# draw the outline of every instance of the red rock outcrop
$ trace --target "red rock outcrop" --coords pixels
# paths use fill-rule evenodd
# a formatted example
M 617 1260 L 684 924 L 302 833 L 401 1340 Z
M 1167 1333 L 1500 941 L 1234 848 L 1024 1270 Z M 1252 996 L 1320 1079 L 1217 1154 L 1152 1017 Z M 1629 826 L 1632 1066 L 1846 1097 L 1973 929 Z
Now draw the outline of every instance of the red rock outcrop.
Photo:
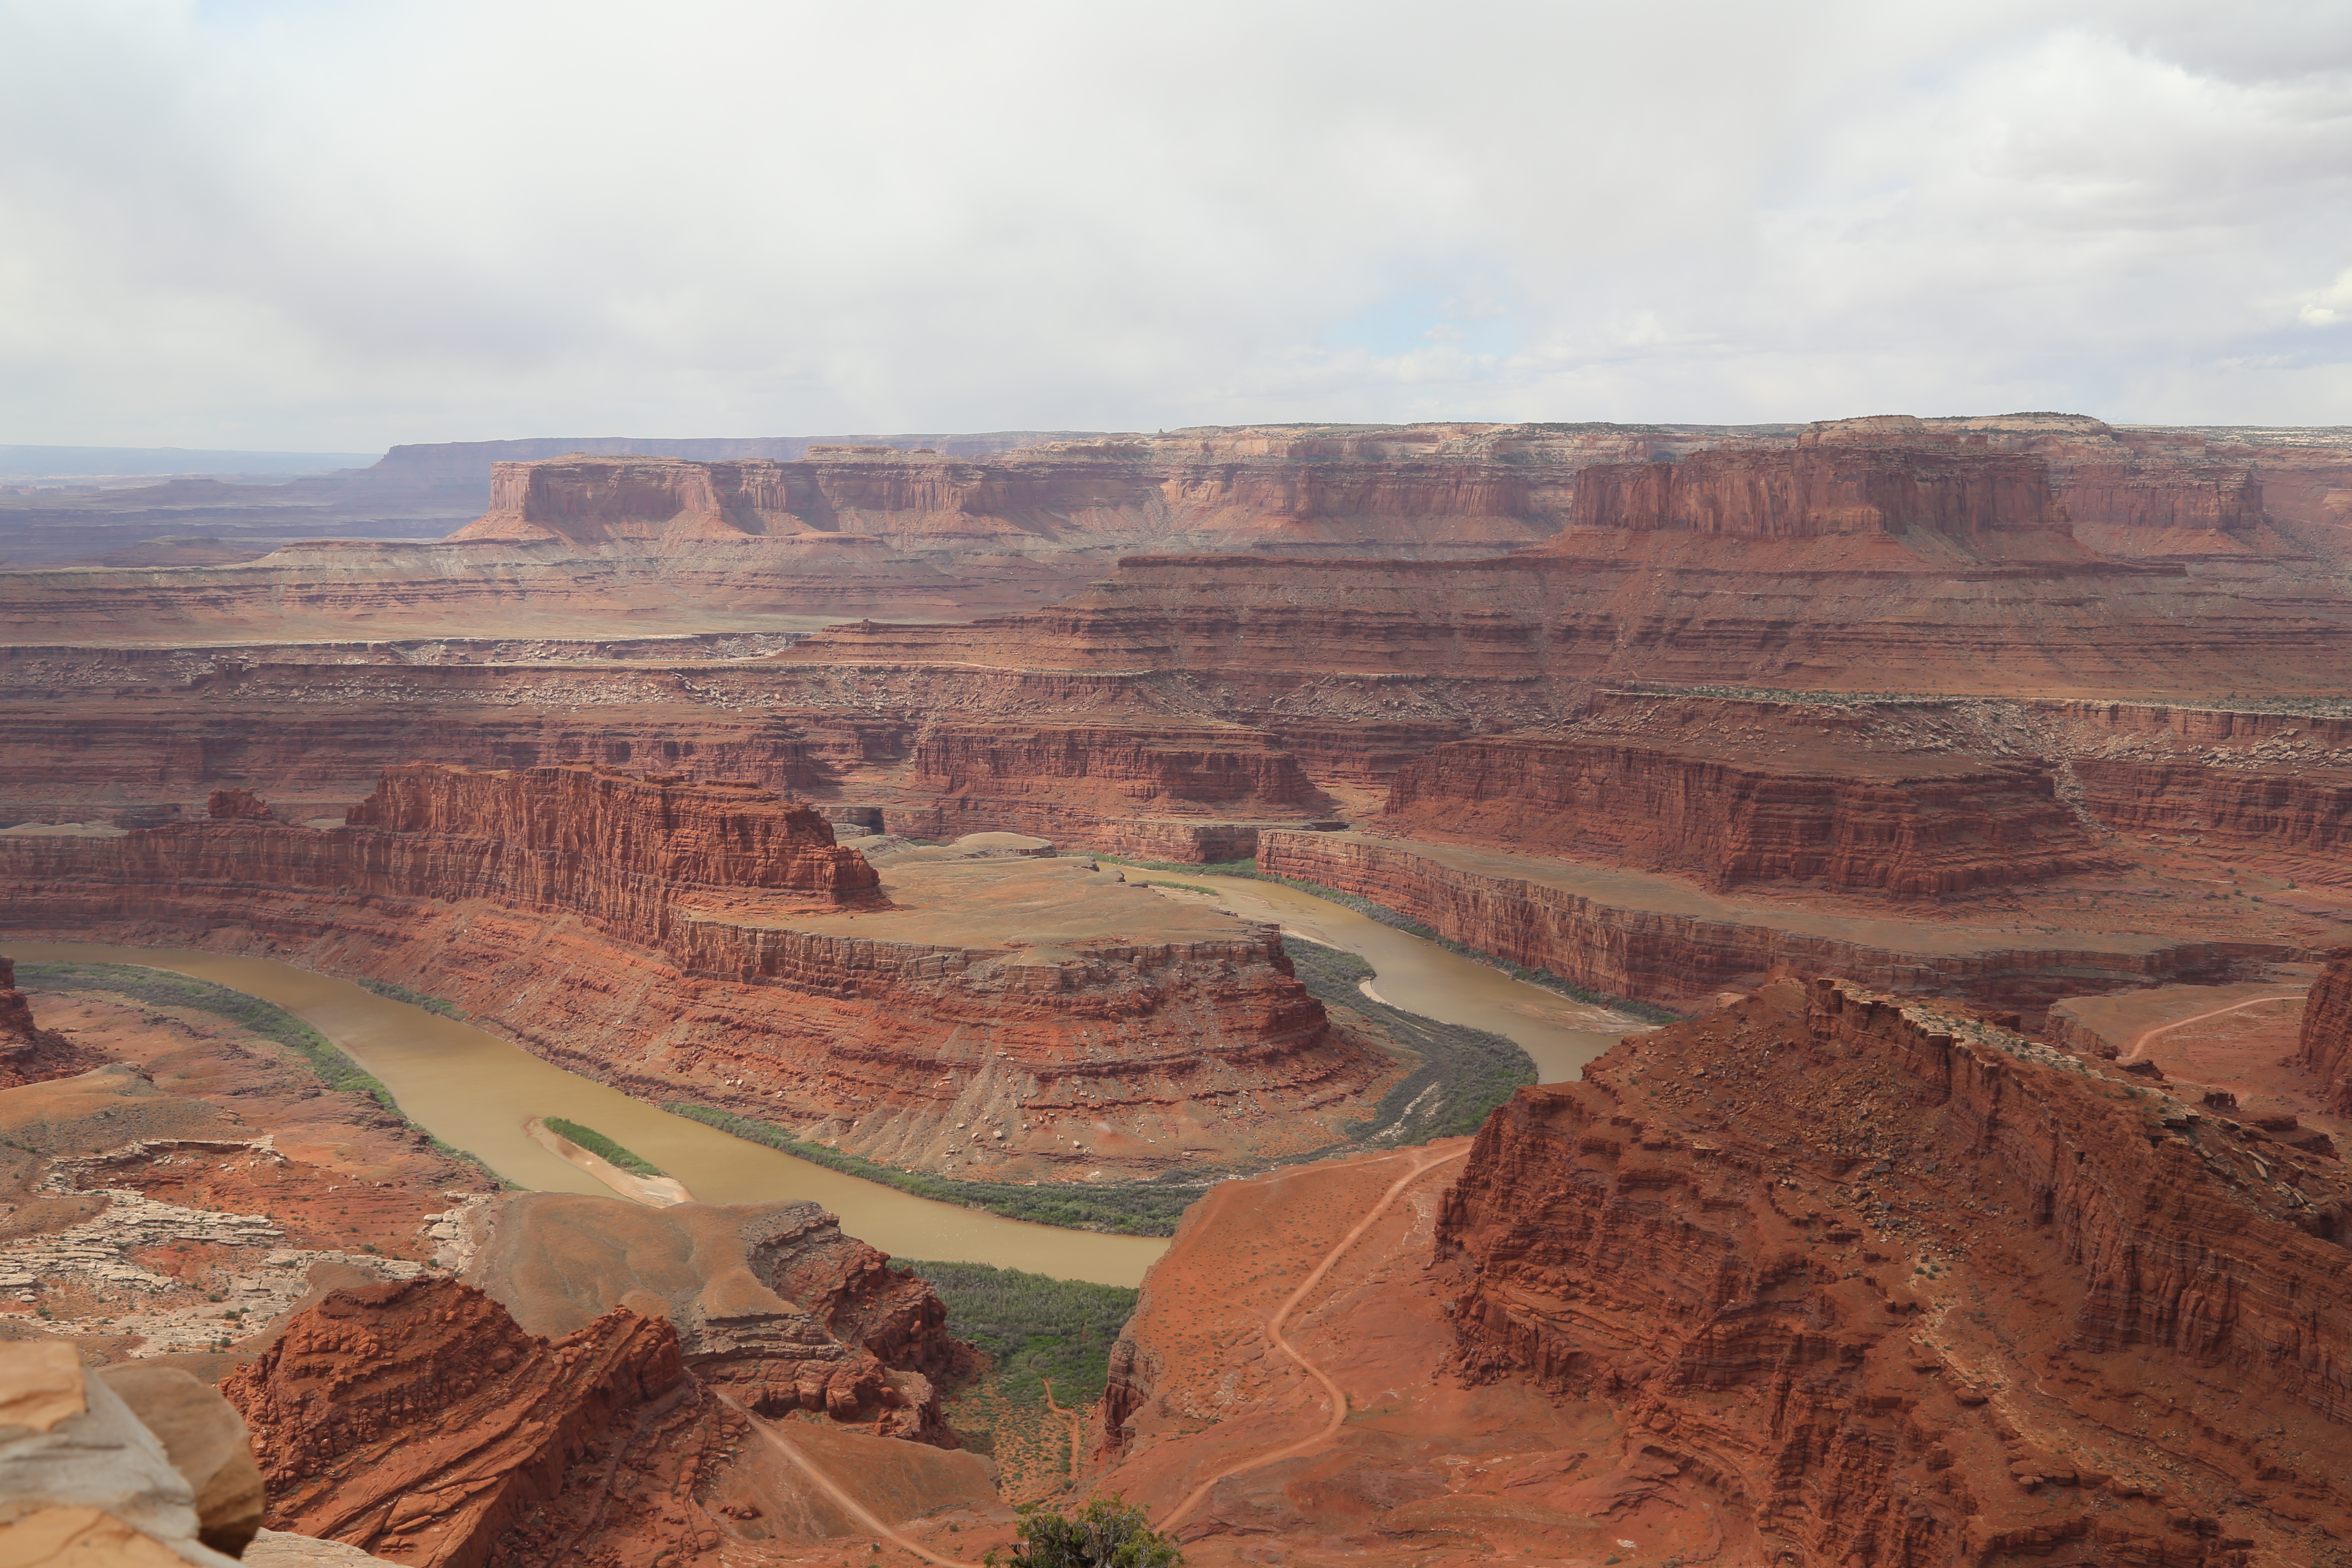
M 76 1047 L 61 1034 L 37 1026 L 27 998 L 16 986 L 13 961 L 0 955 L 0 1090 L 83 1072 L 97 1064 L 100 1058 Z
M 974 831 L 1010 830 L 1117 854 L 1195 862 L 1245 858 L 1254 854 L 1260 825 L 1299 825 L 1328 813 L 1332 803 L 1308 782 L 1297 759 L 1269 733 L 1229 726 L 973 723 L 950 721 L 930 725 L 915 742 L 903 782 L 884 808 L 889 831 L 924 838 L 952 838 Z
M 2345 1290 L 2346 1179 L 2340 1171 L 1969 1016 L 1822 981 L 1778 983 L 1724 1013 L 1626 1040 L 1576 1083 L 1525 1089 L 1488 1120 L 1439 1220 L 1438 1256 L 1471 1271 L 1453 1308 L 1461 1368 L 1475 1379 L 1534 1379 L 1566 1396 L 1605 1403 L 1636 1433 L 1652 1484 L 1695 1494 L 1748 1524 L 1754 1561 L 1978 1565 L 2063 1550 L 2084 1563 L 2247 1563 L 2254 1552 L 2296 1560 L 2352 1512 L 2340 1452 L 2352 1417 L 2352 1302 Z
M 578 767 L 486 773 L 424 764 L 396 770 L 349 825 L 322 830 L 236 817 L 90 837 L 0 836 L 0 870 L 15 890 L 6 915 L 15 929 L 267 952 L 320 968 L 423 984 L 542 1056 L 662 1100 L 687 1098 L 877 1158 L 947 1169 L 982 1162 L 1023 1178 L 1066 1178 L 1113 1168 L 1147 1175 L 1200 1156 L 1277 1157 L 1334 1143 L 1399 1070 L 1378 1047 L 1335 1027 L 1292 973 L 1277 931 L 1172 904 L 1081 858 L 895 870 L 903 897 L 887 905 L 863 857 L 836 846 L 823 817 L 753 789 Z
M 1367 898 L 1407 915 L 1446 939 L 1608 994 L 1685 1003 L 1753 985 L 1778 966 L 1830 967 L 1891 988 L 1951 994 L 2038 1016 L 2058 998 L 2159 980 L 2219 981 L 2252 966 L 2296 955 L 2293 945 L 2252 941 L 2185 940 L 2088 931 L 2026 934 L 1997 922 L 1972 928 L 1943 921 L 1869 918 L 1735 903 L 1663 879 L 1468 847 L 1335 833 L 1268 832 L 1260 838 L 1259 870 Z
M 791 907 L 850 908 L 878 905 L 877 878 L 861 856 L 835 845 L 832 826 L 815 811 L 752 785 L 718 782 L 688 784 L 679 775 L 636 775 L 602 765 L 482 773 L 432 763 L 386 769 L 374 793 L 347 815 L 354 841 L 371 847 L 361 861 L 393 889 L 462 898 L 493 886 L 505 901 L 556 912 L 581 913 L 650 944 L 666 935 L 665 903 L 688 899 L 706 908 L 754 895 L 764 911 Z M 389 847 L 402 836 L 420 836 L 435 843 L 435 863 L 427 871 Z M 478 863 L 461 869 L 448 857 L 457 845 Z
M 2026 762 L 1939 755 L 1892 755 L 1812 742 L 1789 761 L 1635 742 L 1501 737 L 1439 745 L 1397 773 L 1383 814 L 1368 826 L 1372 833 L 1484 845 L 1692 876 L 1720 891 L 1750 883 L 1802 884 L 1915 900 L 2027 883 L 2116 865 L 2057 798 L 2051 767 Z
M 761 1415 L 805 1409 L 880 1432 L 952 1447 L 958 1445 L 940 1414 L 937 1385 L 964 1367 L 970 1350 L 946 1334 L 946 1309 L 925 1282 L 890 1266 L 887 1255 L 841 1233 L 837 1218 L 806 1201 L 766 1205 L 684 1205 L 655 1211 L 604 1198 L 544 1193 L 512 1195 L 499 1202 L 466 1277 L 504 1305 L 526 1331 L 551 1339 L 581 1331 L 618 1306 L 663 1316 L 677 1331 L 685 1364 L 703 1384 L 726 1387 Z
M 2352 1115 L 2352 952 L 2336 957 L 2322 973 L 2307 995 L 2295 1059 L 2321 1078 L 2329 1107 L 2340 1114 Z
M 433 1568 L 530 1563 L 552 1547 L 572 1561 L 609 1561 L 616 1538 L 649 1534 L 648 1554 L 676 1542 L 681 1531 L 658 1515 L 690 1507 L 693 1478 L 715 1460 L 734 1422 L 687 1376 L 670 1324 L 620 1308 L 552 1343 L 523 1332 L 503 1309 L 478 1291 L 446 1278 L 340 1290 L 293 1320 L 260 1357 L 229 1375 L 221 1387 L 249 1425 L 269 1491 L 268 1526 L 328 1538 Z

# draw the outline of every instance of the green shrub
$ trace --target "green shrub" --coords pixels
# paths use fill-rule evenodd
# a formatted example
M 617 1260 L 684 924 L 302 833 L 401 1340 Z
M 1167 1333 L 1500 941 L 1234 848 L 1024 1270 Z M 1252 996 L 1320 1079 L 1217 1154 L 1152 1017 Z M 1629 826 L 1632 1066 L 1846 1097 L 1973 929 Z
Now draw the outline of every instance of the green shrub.
M 1095 1494 L 1076 1515 L 1066 1516 L 1042 1501 L 1017 1505 L 1016 1543 L 1008 1561 L 1008 1568 L 1179 1568 L 1184 1558 L 1172 1538 L 1151 1529 L 1142 1508 L 1128 1504 L 1119 1494 Z M 989 1568 L 997 1568 L 998 1555 L 993 1550 L 982 1559 Z
M 665 1172 L 599 1131 L 566 1119 L 542 1116 L 541 1124 L 580 1147 L 632 1174 L 649 1177 L 667 1176 Z

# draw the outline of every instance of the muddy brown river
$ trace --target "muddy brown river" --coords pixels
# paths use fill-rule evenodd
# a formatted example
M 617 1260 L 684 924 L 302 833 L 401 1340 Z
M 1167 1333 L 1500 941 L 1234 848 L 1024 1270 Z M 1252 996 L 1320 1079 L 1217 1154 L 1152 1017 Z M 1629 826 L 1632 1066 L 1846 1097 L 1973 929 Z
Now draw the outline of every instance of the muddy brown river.
M 136 963 L 191 975 L 267 999 L 310 1023 L 383 1082 L 412 1121 L 524 1188 L 608 1194 L 606 1186 L 534 1140 L 524 1125 L 533 1117 L 562 1117 L 597 1130 L 677 1177 L 701 1202 L 814 1201 L 841 1216 L 844 1230 L 897 1257 L 983 1262 L 1064 1278 L 1133 1287 L 1168 1244 L 1162 1239 L 1110 1236 L 1029 1224 L 911 1195 L 751 1144 L 550 1064 L 476 1026 L 378 995 L 356 984 L 273 961 L 186 950 L 8 941 L 0 949 L 17 961 Z M 1628 1027 L 1628 1022 L 1519 982 L 1322 900 L 1274 884 L 1189 875 L 1183 879 L 1215 888 L 1226 906 L 1247 918 L 1278 920 L 1291 934 L 1359 952 L 1379 972 L 1372 986 L 1380 999 L 1417 1013 L 1506 1035 L 1529 1051 L 1545 1080 L 1571 1077 Z

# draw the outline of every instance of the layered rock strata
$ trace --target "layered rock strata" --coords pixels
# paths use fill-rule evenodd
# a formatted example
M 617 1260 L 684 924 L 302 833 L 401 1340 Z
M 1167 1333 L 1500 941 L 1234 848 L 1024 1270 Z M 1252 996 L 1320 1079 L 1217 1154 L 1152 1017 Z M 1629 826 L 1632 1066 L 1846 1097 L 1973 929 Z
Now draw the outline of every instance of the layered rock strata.
M 2097 844 L 2057 797 L 2053 769 L 2026 762 L 1938 756 L 1894 757 L 1814 746 L 1788 762 L 1639 742 L 1501 737 L 1442 744 L 1400 771 L 1372 833 L 1491 845 L 1688 876 L 1720 891 L 1750 883 L 1795 884 L 1916 900 L 2022 884 L 2122 864 Z
M 240 816 L 93 837 L 0 836 L 15 927 L 267 952 L 321 968 L 420 984 L 549 1058 L 657 1100 L 688 1099 L 891 1163 L 1049 1180 L 1114 1169 L 1146 1175 L 1183 1163 L 1294 1153 L 1343 1141 L 1366 1103 L 1402 1070 L 1379 1047 L 1336 1029 L 1292 974 L 1276 931 L 1171 904 L 1080 859 L 907 867 L 886 906 L 874 870 L 814 811 L 744 787 L 566 767 L 482 774 L 424 765 L 395 770 L 345 826 L 315 830 Z
M 2338 1114 L 2352 1115 L 2352 953 L 2339 954 L 2325 968 L 2307 996 L 2294 1059 L 2320 1078 L 2326 1104 Z
M 677 1334 L 683 1363 L 704 1384 L 726 1387 L 761 1415 L 779 1415 L 803 1409 L 891 1436 L 956 1447 L 940 1413 L 937 1384 L 961 1368 L 970 1350 L 945 1333 L 946 1309 L 923 1281 L 891 1267 L 885 1254 L 841 1233 L 837 1218 L 810 1203 L 720 1206 L 688 1204 L 656 1211 L 572 1194 L 526 1194 L 503 1198 L 480 1224 L 487 1233 L 465 1276 L 507 1308 L 525 1331 L 552 1340 L 580 1331 L 619 1306 L 667 1320 Z
M 587 1556 L 600 1534 L 663 1530 L 659 1516 L 690 1505 L 695 1477 L 714 1466 L 738 1423 L 687 1376 L 670 1325 L 620 1307 L 554 1342 L 524 1333 L 503 1310 L 478 1291 L 445 1278 L 338 1291 L 292 1321 L 259 1357 L 225 1380 L 222 1390 L 252 1427 L 268 1488 L 270 1526 L 330 1538 L 417 1564 L 456 1568 L 533 1560 L 530 1547 Z
M 2294 579 L 2218 577 L 2183 564 L 2110 562 L 2053 531 L 1927 536 L 1886 533 L 1724 540 L 1694 530 L 1573 530 L 1512 556 L 1485 562 L 1293 561 L 1245 556 L 1128 556 L 1116 575 L 1051 608 L 951 626 L 835 626 L 776 657 L 789 664 L 1182 672 L 1213 693 L 1219 715 L 1297 710 L 1378 718 L 1386 705 L 1475 717 L 1478 729 L 1547 721 L 1578 683 L 1637 679 L 1680 685 L 1728 682 L 1776 689 L 2207 700 L 2218 688 L 2324 696 L 2352 637 L 2352 603 Z
M 884 808 L 891 832 L 923 838 L 954 838 L 974 831 L 1013 831 L 1140 858 L 1210 862 L 1250 858 L 1261 826 L 1300 826 L 1325 816 L 1333 805 L 1306 776 L 1299 760 L 1270 733 L 1225 726 L 1066 724 L 986 724 L 950 721 L 931 724 L 916 740 L 901 783 Z
M 497 467 L 489 512 L 443 544 L 308 542 L 234 566 L 12 574 L 0 580 L 0 626 L 35 642 L 71 634 L 147 642 L 244 636 L 318 639 L 363 631 L 464 637 L 482 612 L 495 610 L 517 633 L 564 637 L 582 615 L 626 616 L 648 630 L 773 629 L 776 616 L 951 617 L 1049 604 L 1081 588 L 1122 552 L 1255 552 L 1301 558 L 1473 559 L 1572 534 L 1591 576 L 1622 549 L 1589 549 L 1624 531 L 1756 510 L 1782 521 L 1735 535 L 1755 543 L 1734 594 L 1706 579 L 1724 563 L 1682 550 L 1624 564 L 1635 582 L 1673 574 L 1674 597 L 1706 601 L 1696 618 L 1619 593 L 1576 607 L 1616 621 L 1598 646 L 1626 645 L 1618 669 L 1664 665 L 1646 645 L 1703 637 L 1759 656 L 1785 647 L 1784 671 L 1853 656 L 1811 624 L 1801 587 L 1773 578 L 1899 568 L 1905 550 L 1946 562 L 2006 560 L 2005 592 L 1977 569 L 1905 599 L 1986 603 L 2013 597 L 2034 574 L 2065 580 L 2026 592 L 2053 632 L 2053 673 L 2129 660 L 2132 626 L 2104 626 L 2065 586 L 2130 600 L 2187 599 L 2237 620 L 2250 596 L 2277 614 L 2309 614 L 2307 584 L 2280 581 L 2279 567 L 2305 551 L 2263 521 L 2260 454 L 2196 434 L 2120 431 L 2075 416 L 1924 421 L 1895 416 L 1769 428 L 1496 426 L 1215 430 L 1064 442 L 981 454 L 833 444 L 807 447 L 796 459 L 575 455 Z M 2335 549 L 2327 476 L 2344 468 L 2341 451 L 2313 449 L 2320 467 L 2294 468 L 2295 506 L 2320 521 L 2303 533 Z M 1967 622 L 1934 624 L 1915 608 L 1913 630 L 1994 663 Z M 2152 579 L 2098 566 L 2093 550 L 2163 567 Z M 1902 542 L 1863 561 L 1852 547 L 1868 539 Z M 2084 536 L 2041 526 L 2072 510 Z
M 1272 832 L 1260 840 L 1260 871 L 1370 899 L 1414 919 L 1450 941 L 1611 994 L 1684 1002 L 1756 984 L 1777 966 L 1832 966 L 1891 988 L 1956 994 L 2039 1016 L 2058 997 L 2158 980 L 2218 981 L 2297 952 L 2286 944 L 2080 932 L 2036 942 L 2009 929 L 1813 912 L 1727 900 L 1664 879 L 1537 858 L 1339 833 Z
M 1453 1306 L 1461 1369 L 1473 1379 L 1531 1379 L 1566 1397 L 1603 1402 L 1636 1431 L 1654 1484 L 1696 1496 L 1745 1524 L 1757 1560 L 1977 1564 L 2063 1550 L 2093 1563 L 2243 1563 L 2255 1552 L 2297 1558 L 2352 1512 L 2338 1454 L 2352 1415 L 2343 1258 L 2347 1181 L 2334 1161 L 2308 1160 L 1984 1020 L 1825 980 L 1779 983 L 1727 1012 L 1625 1041 L 1576 1083 L 1523 1090 L 1486 1125 L 1440 1218 L 1437 1255 L 1468 1269 Z

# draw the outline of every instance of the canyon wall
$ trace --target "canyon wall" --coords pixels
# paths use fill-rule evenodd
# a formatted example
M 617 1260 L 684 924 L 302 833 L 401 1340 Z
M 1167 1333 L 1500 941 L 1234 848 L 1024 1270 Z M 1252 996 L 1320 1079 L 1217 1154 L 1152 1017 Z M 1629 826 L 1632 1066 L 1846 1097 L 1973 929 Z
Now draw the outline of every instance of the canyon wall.
M 2303 1157 L 1975 1017 L 1824 980 L 1777 983 L 1725 1013 L 1625 1041 L 1577 1082 L 1523 1090 L 1487 1121 L 1439 1218 L 1438 1255 L 1470 1270 L 1453 1306 L 1459 1366 L 1474 1380 L 1530 1378 L 1570 1399 L 1605 1401 L 1636 1433 L 1651 1471 L 1750 1524 L 1757 1561 L 1981 1564 L 2064 1551 L 2084 1563 L 2243 1563 L 2260 1538 L 2273 1554 L 2315 1521 L 2333 1530 L 2352 1504 L 2338 1456 L 2352 1417 L 2352 1304 L 2344 1292 L 2345 1177 L 2337 1162 Z
M 1732 905 L 1684 892 L 1675 884 L 1532 858 L 1337 833 L 1268 832 L 1260 837 L 1259 870 L 1371 900 L 1412 918 L 1445 939 L 1607 994 L 1683 1003 L 1756 984 L 1779 965 L 1834 969 L 1891 990 L 1958 995 L 2037 1016 L 2058 998 L 2164 979 L 2213 983 L 2295 953 L 2280 943 L 2076 935 L 2038 940 L 1925 921 L 1861 919 Z
M 1504 737 L 1442 744 L 1401 770 L 1383 811 L 1366 826 L 1375 834 L 1493 845 L 1521 853 L 1559 856 L 1691 876 L 1717 889 L 1766 881 L 1916 899 L 2022 884 L 2116 865 L 2057 798 L 2049 765 L 1981 758 L 1898 756 L 1814 749 L 1786 763 L 1638 742 Z
M 321 637 L 362 631 L 462 634 L 492 611 L 511 632 L 563 636 L 588 615 L 645 631 L 684 632 L 865 615 L 949 619 L 1050 604 L 1079 590 L 1125 552 L 1259 552 L 1297 559 L 1474 560 L 1570 535 L 1668 531 L 1787 550 L 1808 541 L 1895 542 L 1952 559 L 2079 565 L 2106 556 L 2217 572 L 2220 595 L 2280 595 L 2279 567 L 2338 547 L 2326 496 L 2293 542 L 2264 521 L 2259 454 L 2200 434 L 2123 431 L 2073 416 L 1937 421 L 1887 416 L 1795 426 L 1433 426 L 1245 427 L 1050 441 L 1012 451 L 990 437 L 927 448 L 851 443 L 723 443 L 725 458 L 583 451 L 498 465 L 489 510 L 444 542 L 301 541 L 232 566 L 0 573 L 0 635 L 26 641 Z M 311 506 L 330 532 L 349 510 Z
M 2337 956 L 2326 966 L 2306 997 L 2295 1060 L 2314 1072 L 2321 1081 L 2323 1097 L 2332 1110 L 2352 1116 L 2352 952 Z
M 1488 562 L 1335 561 L 1204 555 L 1123 558 L 1118 574 L 1051 608 L 950 626 L 835 626 L 776 657 L 779 664 L 1181 672 L 1215 717 L 1302 711 L 1345 720 L 1466 718 L 1480 730 L 1556 721 L 1583 682 L 1633 680 L 1811 690 L 1956 692 L 1991 696 L 2151 698 L 2206 702 L 2229 690 L 2326 695 L 2352 645 L 2352 602 L 2285 576 L 2218 575 L 2183 564 L 2060 557 L 2068 547 L 2058 534 L 1887 536 L 1865 546 L 1843 536 L 1756 540 L 1735 546 L 1691 531 L 1575 530 L 1517 554 Z M 1980 540 L 2046 542 L 2043 556 L 2013 559 L 1969 553 Z
M 691 1100 L 898 1164 L 950 1169 L 983 1158 L 1031 1178 L 1064 1179 L 1108 1169 L 1146 1176 L 1187 1162 L 1270 1156 L 1337 1142 L 1399 1070 L 1376 1046 L 1334 1028 L 1292 973 L 1276 930 L 1182 909 L 1078 859 L 905 872 L 899 902 L 877 896 L 874 871 L 813 811 L 742 786 L 633 778 L 602 768 L 545 768 L 487 774 L 423 764 L 396 770 L 347 826 L 315 829 L 268 821 L 225 799 L 223 817 L 98 837 L 0 836 L 12 931 L 265 953 L 336 973 L 396 980 L 448 1001 L 547 1058 L 651 1099 Z M 958 1130 L 982 1117 L 1001 1139 Z
M 1332 803 L 1307 780 L 1298 759 L 1272 734 L 1232 726 L 976 723 L 948 720 L 927 726 L 911 747 L 908 769 L 883 808 L 889 831 L 923 838 L 952 838 L 969 831 L 1010 830 L 1117 854 L 1194 863 L 1248 858 L 1261 825 L 1303 826 L 1330 811 Z
M 1961 539 L 1984 553 L 2002 553 L 2027 540 L 2057 558 L 2085 558 L 2052 499 L 2048 464 L 2040 457 L 2021 454 L 1922 450 L 1908 447 L 1809 444 L 1778 450 L 1708 450 L 1673 462 L 1593 465 L 1577 476 L 1573 518 L 1580 529 L 1675 531 L 1753 540 L 1799 540 L 1840 535 Z
M 2209 764 L 2200 761 L 2147 763 L 2086 758 L 2071 764 L 2089 809 L 2109 826 L 2126 832 L 2194 833 L 2211 837 L 2215 841 L 2285 854 L 2315 856 L 2339 861 L 2352 844 L 2352 768 L 2289 772 Z

